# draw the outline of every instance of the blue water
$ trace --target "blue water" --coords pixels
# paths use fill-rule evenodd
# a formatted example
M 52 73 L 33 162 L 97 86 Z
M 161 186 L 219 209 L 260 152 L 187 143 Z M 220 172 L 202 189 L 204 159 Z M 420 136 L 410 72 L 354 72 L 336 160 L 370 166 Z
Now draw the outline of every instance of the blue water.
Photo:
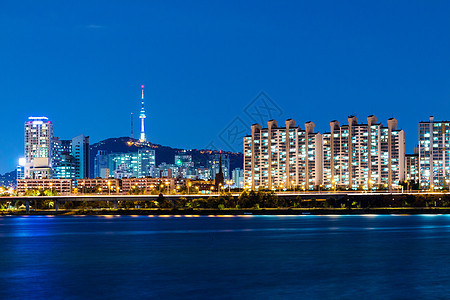
M 365 299 L 442 299 L 450 297 L 450 215 L 420 216 L 292 216 L 168 217 L 126 216 L 106 217 L 102 216 L 44 217 L 0 217 L 0 299 L 49 298 L 75 299 L 80 298 L 99 299 L 152 298 L 252 298 L 256 299 L 277 298 L 334 299 L 338 298 Z

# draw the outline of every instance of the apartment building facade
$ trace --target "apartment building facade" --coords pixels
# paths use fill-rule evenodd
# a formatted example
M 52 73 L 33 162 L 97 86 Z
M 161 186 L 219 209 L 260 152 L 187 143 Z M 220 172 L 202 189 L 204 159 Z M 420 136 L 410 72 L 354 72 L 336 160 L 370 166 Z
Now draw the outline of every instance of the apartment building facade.
M 273 120 L 268 121 L 267 128 L 262 128 L 258 123 L 251 126 L 252 134 L 244 137 L 244 180 L 248 186 L 254 189 L 271 189 L 269 190 L 297 187 L 306 190 L 312 189 L 321 184 L 322 175 L 321 170 L 322 140 L 320 133 L 314 132 L 315 123 L 311 122 L 305 123 L 305 129 L 301 129 L 294 120 L 290 119 L 285 122 L 285 127 L 279 127 L 277 121 Z

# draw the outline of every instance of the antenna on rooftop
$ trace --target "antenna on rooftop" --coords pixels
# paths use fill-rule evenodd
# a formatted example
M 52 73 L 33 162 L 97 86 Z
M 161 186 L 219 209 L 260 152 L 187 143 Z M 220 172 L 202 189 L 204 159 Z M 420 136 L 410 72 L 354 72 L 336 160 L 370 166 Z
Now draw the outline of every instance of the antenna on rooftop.
M 133 127 L 133 113 L 131 112 L 130 120 L 131 122 L 131 133 L 130 137 L 133 139 L 134 138 Z

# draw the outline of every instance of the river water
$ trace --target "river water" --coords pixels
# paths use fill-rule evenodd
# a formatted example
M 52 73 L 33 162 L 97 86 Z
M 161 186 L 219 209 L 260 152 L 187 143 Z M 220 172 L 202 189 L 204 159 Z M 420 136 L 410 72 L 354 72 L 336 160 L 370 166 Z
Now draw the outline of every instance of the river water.
M 170 298 L 223 298 L 251 298 L 258 299 L 277 298 L 332 299 L 381 299 L 437 299 L 450 297 L 450 215 L 422 215 L 408 216 L 392 215 L 385 216 L 185 216 L 58 216 L 0 217 L 0 299 L 49 298 L 79 299 Z

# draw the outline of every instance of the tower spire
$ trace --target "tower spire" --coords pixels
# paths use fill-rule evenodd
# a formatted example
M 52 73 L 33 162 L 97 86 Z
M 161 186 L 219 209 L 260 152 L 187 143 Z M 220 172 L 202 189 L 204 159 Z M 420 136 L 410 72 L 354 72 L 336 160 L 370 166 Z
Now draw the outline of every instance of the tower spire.
M 141 125 L 140 136 L 140 140 L 141 142 L 145 142 L 146 141 L 145 130 L 145 119 L 146 119 L 144 103 L 144 85 L 141 85 L 141 109 L 139 118 L 141 119 Z

